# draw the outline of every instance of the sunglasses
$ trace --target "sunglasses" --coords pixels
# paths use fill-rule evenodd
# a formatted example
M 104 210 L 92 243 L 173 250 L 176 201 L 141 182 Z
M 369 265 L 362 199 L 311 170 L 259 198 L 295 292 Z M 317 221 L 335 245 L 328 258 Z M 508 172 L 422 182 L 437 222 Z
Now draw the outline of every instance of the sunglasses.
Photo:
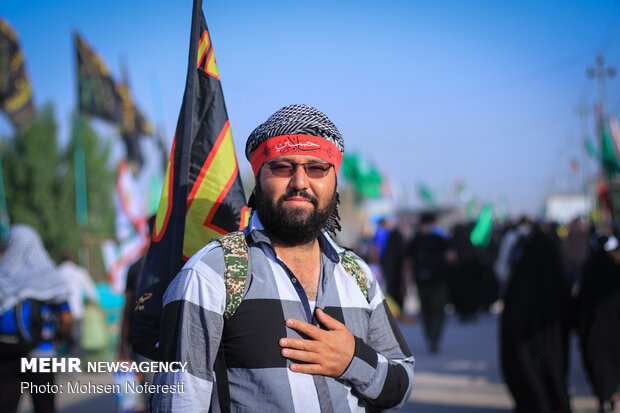
M 307 176 L 312 179 L 324 178 L 328 174 L 329 170 L 333 165 L 329 163 L 320 162 L 312 161 L 314 162 L 299 163 L 284 161 L 275 161 L 267 164 L 273 175 L 280 177 L 291 178 L 296 172 L 298 166 L 302 166 Z

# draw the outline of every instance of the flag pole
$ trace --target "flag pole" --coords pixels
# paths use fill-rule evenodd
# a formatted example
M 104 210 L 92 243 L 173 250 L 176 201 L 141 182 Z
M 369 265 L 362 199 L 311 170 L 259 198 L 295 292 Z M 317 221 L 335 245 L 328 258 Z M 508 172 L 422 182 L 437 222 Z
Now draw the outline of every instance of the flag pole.
M 245 227 L 248 219 L 248 210 L 239 173 L 232 135 L 212 45 L 202 8 L 202 0 L 194 0 L 193 4 L 188 59 L 188 67 L 184 94 L 164 183 L 154 226 L 153 234 L 143 269 L 138 294 L 142 303 L 133 313 L 133 345 L 136 352 L 152 360 L 166 359 L 171 343 L 167 334 L 159 335 L 162 324 L 163 295 L 170 282 L 189 258 L 212 239 L 232 231 Z
M 8 235 L 10 226 L 10 222 L 6 200 L 4 182 L 1 158 L 0 159 L 0 239 L 4 240 Z
M 76 220 L 79 240 L 78 253 L 78 260 L 81 265 L 90 269 L 88 252 L 84 248 L 85 243 L 84 238 L 86 234 L 86 226 L 88 222 L 88 214 L 85 158 L 83 132 L 83 121 L 79 105 L 80 100 L 79 73 L 79 61 L 77 47 L 76 48 L 75 61 L 76 79 L 78 80 L 76 83 L 77 98 L 76 109 L 73 119 L 73 140 L 74 172 L 75 184 L 76 206 Z M 73 37 L 74 43 L 77 31 L 73 30 Z
M 151 91 L 151 96 L 156 120 L 155 137 L 158 148 L 162 151 L 162 171 L 165 173 L 168 163 L 168 153 L 166 150 L 167 145 L 164 141 L 165 135 L 165 125 L 163 111 L 163 101 L 161 93 L 159 81 L 157 76 L 155 73 L 151 73 L 150 79 Z
M 75 180 L 76 202 L 76 215 L 78 227 L 83 228 L 87 225 L 88 219 L 87 193 L 85 155 L 84 147 L 82 117 L 78 109 L 74 120 L 74 168 Z
M 84 145 L 83 134 L 83 122 L 79 103 L 80 101 L 80 80 L 78 51 L 76 46 L 75 62 L 76 74 L 76 93 L 77 102 L 73 126 L 73 143 L 74 165 L 75 182 L 76 204 L 76 220 L 79 229 L 85 227 L 88 221 L 87 195 Z M 73 30 L 73 41 L 76 42 L 77 31 Z

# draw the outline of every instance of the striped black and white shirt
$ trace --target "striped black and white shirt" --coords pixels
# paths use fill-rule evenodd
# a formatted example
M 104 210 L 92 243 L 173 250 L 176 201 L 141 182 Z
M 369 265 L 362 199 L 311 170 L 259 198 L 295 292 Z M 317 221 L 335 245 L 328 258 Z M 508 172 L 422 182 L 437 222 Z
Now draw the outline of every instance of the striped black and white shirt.
M 219 243 L 211 242 L 192 257 L 170 284 L 164 296 L 160 350 L 161 360 L 188 362 L 186 372 L 158 373 L 154 384 L 176 384 L 183 382 L 184 393 L 156 393 L 153 399 L 153 412 L 203 412 L 225 410 L 228 404 L 231 412 L 363 412 L 367 404 L 383 407 L 401 406 L 412 392 L 414 360 L 388 308 L 378 283 L 366 264 L 358 258 L 368 286 L 368 300 L 354 279 L 344 269 L 337 254 L 343 250 L 326 233 L 319 236 L 321 251 L 321 272 L 315 306 L 346 325 L 355 338 L 355 354 L 345 372 L 338 378 L 293 372 L 288 367 L 292 362 L 282 356 L 278 340 L 283 337 L 300 338 L 299 333 L 285 326 L 285 319 L 292 318 L 319 325 L 301 284 L 283 261 L 279 259 L 257 216 L 253 214 L 245 231 L 250 253 L 251 275 L 248 279 L 247 293 L 234 315 L 225 321 L 223 316 L 226 300 L 223 253 Z

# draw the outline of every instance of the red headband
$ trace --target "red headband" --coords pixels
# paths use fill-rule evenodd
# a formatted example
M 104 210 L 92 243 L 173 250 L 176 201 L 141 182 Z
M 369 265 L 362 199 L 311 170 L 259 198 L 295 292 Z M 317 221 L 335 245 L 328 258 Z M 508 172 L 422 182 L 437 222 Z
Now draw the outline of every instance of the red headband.
M 269 139 L 259 145 L 250 157 L 250 161 L 255 178 L 264 163 L 274 158 L 286 155 L 307 155 L 314 156 L 334 165 L 335 172 L 338 173 L 339 168 L 342 158 L 342 153 L 336 145 L 330 141 L 324 138 L 310 135 L 281 135 Z

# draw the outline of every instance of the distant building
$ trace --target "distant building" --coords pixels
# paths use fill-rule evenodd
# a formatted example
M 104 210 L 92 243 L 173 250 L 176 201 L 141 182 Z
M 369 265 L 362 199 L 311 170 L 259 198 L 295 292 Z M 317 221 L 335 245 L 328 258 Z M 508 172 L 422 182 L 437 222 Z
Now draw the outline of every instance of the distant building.
M 555 194 L 547 197 L 545 203 L 545 219 L 549 221 L 556 221 L 560 223 L 567 223 L 578 216 L 589 215 L 592 207 L 592 203 L 590 199 L 583 194 Z

